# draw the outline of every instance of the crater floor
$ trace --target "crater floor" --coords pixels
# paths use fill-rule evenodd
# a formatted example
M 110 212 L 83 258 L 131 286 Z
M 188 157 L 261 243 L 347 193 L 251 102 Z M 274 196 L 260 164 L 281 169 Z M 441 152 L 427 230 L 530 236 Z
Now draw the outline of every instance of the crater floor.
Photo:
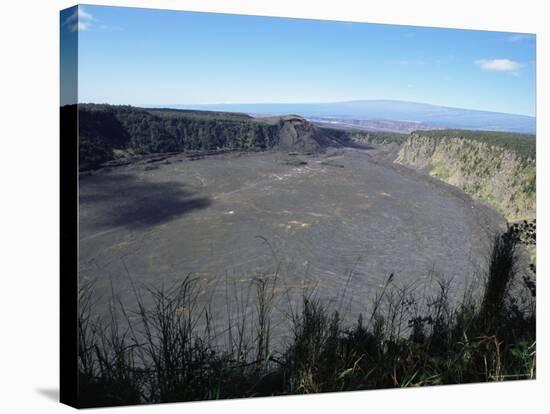
M 252 278 L 277 273 L 277 291 L 282 301 L 295 302 L 306 291 L 315 290 L 323 298 L 334 300 L 351 319 L 364 310 L 391 273 L 396 282 L 422 287 L 426 280 L 438 275 L 452 280 L 457 291 L 483 268 L 492 235 L 505 226 L 505 221 L 495 210 L 477 202 L 455 188 L 401 166 L 376 161 L 376 150 L 340 149 L 320 155 L 294 156 L 273 152 L 218 155 L 192 161 L 181 155 L 143 159 L 125 166 L 99 170 L 80 176 L 79 280 L 94 282 L 98 305 L 106 305 L 113 291 L 129 308 L 136 308 L 132 286 L 170 286 L 190 274 L 200 280 L 202 302 L 210 302 L 219 330 L 227 323 L 227 297 L 239 297 L 242 305 Z M 241 293 L 228 295 L 229 291 Z

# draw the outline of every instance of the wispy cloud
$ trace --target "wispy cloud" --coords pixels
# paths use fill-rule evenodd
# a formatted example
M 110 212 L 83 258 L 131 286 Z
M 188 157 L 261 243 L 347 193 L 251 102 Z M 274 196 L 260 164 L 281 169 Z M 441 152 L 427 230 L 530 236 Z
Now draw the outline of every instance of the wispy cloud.
M 91 28 L 91 24 L 87 22 L 79 21 L 79 22 L 72 24 L 69 29 L 73 32 L 78 30 L 79 31 L 86 31 L 90 29 Z
M 117 26 L 113 26 L 102 24 L 98 26 L 98 28 L 99 30 L 105 32 L 110 32 L 121 31 L 122 29 L 121 27 Z
M 528 34 L 514 34 L 508 37 L 509 42 L 518 43 L 526 41 L 530 41 L 530 40 L 534 39 L 534 35 Z
M 84 10 L 82 6 L 78 6 L 74 13 L 68 17 L 65 21 L 66 24 L 74 21 L 81 20 L 90 21 L 94 21 L 96 20 L 94 16 Z
M 78 6 L 74 13 L 72 14 L 65 20 L 64 24 L 68 26 L 68 27 L 71 32 L 80 31 L 84 31 L 89 30 L 93 27 L 93 22 L 96 22 L 97 20 L 93 15 L 85 11 L 82 6 Z
M 481 59 L 474 62 L 483 70 L 498 72 L 505 72 L 510 73 L 516 76 L 520 75 L 520 69 L 524 66 L 520 63 L 509 59 Z
M 424 60 L 422 59 L 403 59 L 399 60 L 394 60 L 386 61 L 385 63 L 386 65 L 399 66 L 421 66 L 425 64 Z

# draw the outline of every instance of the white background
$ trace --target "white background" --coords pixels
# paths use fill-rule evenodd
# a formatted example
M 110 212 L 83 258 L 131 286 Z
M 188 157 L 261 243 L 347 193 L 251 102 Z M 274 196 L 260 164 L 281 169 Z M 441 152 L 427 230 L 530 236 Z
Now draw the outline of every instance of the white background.
M 0 95 L 0 241 L 0 295 L 0 411 L 7 413 L 36 413 L 67 412 L 73 409 L 58 404 L 58 323 L 59 161 L 58 149 L 59 61 L 58 11 L 75 3 L 59 0 L 12 0 L 3 2 L 0 17 Z M 466 385 L 417 389 L 372 391 L 299 397 L 271 398 L 104 409 L 100 412 L 172 413 L 184 411 L 188 413 L 272 413 L 360 411 L 442 413 L 486 412 L 495 413 L 542 412 L 548 409 L 550 386 L 548 363 L 544 348 L 549 334 L 541 328 L 549 313 L 545 303 L 548 292 L 544 285 L 550 263 L 545 253 L 550 245 L 548 223 L 544 214 L 549 211 L 548 171 L 549 147 L 545 140 L 550 118 L 548 97 L 550 12 L 544 9 L 545 1 L 419 0 L 352 1 L 342 0 L 327 2 L 303 0 L 148 0 L 106 0 L 89 4 L 120 5 L 281 16 L 510 31 L 537 33 L 538 109 L 537 113 L 538 221 L 538 364 L 536 381 L 498 384 Z

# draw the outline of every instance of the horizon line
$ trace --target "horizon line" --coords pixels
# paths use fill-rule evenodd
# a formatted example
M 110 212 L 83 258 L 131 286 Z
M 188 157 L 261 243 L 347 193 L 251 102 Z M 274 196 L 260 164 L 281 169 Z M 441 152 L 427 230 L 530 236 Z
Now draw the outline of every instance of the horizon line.
M 275 102 L 271 101 L 267 102 L 250 102 L 200 103 L 165 103 L 155 104 L 151 103 L 147 104 L 140 104 L 138 105 L 151 106 L 160 106 L 164 105 L 173 106 L 205 106 L 228 105 L 299 105 L 332 104 L 336 104 L 371 101 L 370 102 L 376 101 L 395 102 L 426 105 L 443 108 L 456 109 L 481 112 L 485 112 L 497 114 L 520 116 L 536 119 L 536 115 L 530 115 L 522 113 L 518 113 L 506 112 L 486 109 L 459 107 L 461 106 L 444 105 L 425 102 L 396 99 L 373 98 L 371 99 L 362 99 L 340 100 L 333 101 L 299 102 Z M 119 104 L 122 105 L 128 105 L 133 106 L 132 104 Z
M 129 106 L 147 108 L 155 107 L 159 108 L 178 109 L 169 107 L 178 106 L 185 110 L 185 107 L 202 106 L 217 106 L 258 105 L 312 105 L 335 104 L 341 104 L 357 102 L 373 102 L 377 101 L 394 102 L 425 105 L 442 108 L 454 109 L 479 112 L 517 116 L 536 119 L 536 114 L 532 115 L 483 109 L 461 107 L 436 104 L 424 102 L 403 100 L 399 99 L 390 99 L 375 98 L 371 99 L 360 99 L 329 101 L 303 102 L 241 102 L 209 103 L 141 103 L 137 104 L 127 103 L 112 103 L 108 102 L 80 101 L 67 104 L 65 105 L 78 104 L 88 104 L 122 106 Z

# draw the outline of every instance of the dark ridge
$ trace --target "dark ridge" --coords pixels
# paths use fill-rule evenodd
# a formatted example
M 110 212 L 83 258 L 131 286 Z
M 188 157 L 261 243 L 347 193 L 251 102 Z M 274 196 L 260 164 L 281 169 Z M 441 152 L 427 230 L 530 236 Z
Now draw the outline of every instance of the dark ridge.
M 178 152 L 224 150 L 253 150 L 280 149 L 286 151 L 309 152 L 319 152 L 330 146 L 340 146 L 353 143 L 347 136 L 319 128 L 298 115 L 292 115 L 262 118 L 254 118 L 244 114 L 219 112 L 157 108 L 152 109 L 102 104 L 78 104 L 79 126 L 79 161 L 81 170 L 96 168 L 107 162 L 136 155 Z M 69 114 L 71 106 L 61 107 L 62 117 Z

